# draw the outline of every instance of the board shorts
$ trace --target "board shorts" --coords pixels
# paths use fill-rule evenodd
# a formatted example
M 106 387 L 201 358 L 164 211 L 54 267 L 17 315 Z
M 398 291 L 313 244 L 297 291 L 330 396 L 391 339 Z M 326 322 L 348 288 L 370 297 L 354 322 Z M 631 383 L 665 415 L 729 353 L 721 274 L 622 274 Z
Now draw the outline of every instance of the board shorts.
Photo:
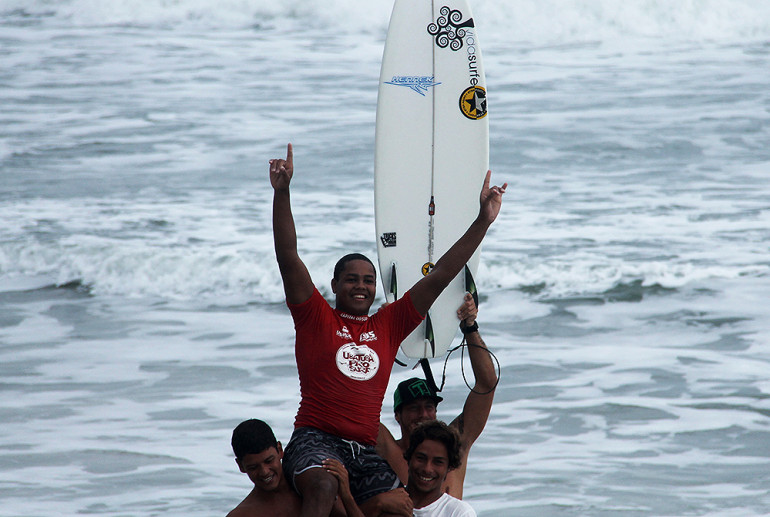
M 348 470 L 351 493 L 359 504 L 378 494 L 403 486 L 395 473 L 386 461 L 375 452 L 374 446 L 360 444 L 355 441 L 347 440 L 312 427 L 296 428 L 284 451 L 283 464 L 284 473 L 290 483 L 295 490 L 294 477 L 312 468 L 323 468 L 323 460 L 331 458 L 339 460 Z

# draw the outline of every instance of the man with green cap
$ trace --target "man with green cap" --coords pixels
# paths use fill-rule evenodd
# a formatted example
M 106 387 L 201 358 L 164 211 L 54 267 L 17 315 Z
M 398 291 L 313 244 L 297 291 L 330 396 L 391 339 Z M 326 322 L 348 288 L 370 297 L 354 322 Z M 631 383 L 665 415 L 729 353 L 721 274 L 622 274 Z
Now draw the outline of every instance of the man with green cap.
M 461 448 L 461 467 L 450 471 L 442 488 L 445 492 L 461 500 L 468 456 L 471 446 L 481 434 L 489 416 L 498 379 L 489 353 L 478 331 L 478 326 L 476 322 L 477 308 L 471 295 L 466 293 L 464 303 L 458 310 L 458 316 L 461 322 L 460 327 L 468 344 L 468 351 L 475 380 L 475 385 L 467 397 L 462 411 L 449 425 L 457 430 L 460 436 Z M 425 380 L 418 378 L 411 378 L 400 383 L 394 394 L 394 414 L 401 431 L 401 438 L 396 440 L 386 426 L 381 423 L 377 441 L 377 452 L 385 458 L 402 481 L 406 482 L 408 475 L 408 466 L 403 454 L 409 449 L 409 437 L 413 430 L 422 422 L 437 419 L 437 406 L 443 399 Z

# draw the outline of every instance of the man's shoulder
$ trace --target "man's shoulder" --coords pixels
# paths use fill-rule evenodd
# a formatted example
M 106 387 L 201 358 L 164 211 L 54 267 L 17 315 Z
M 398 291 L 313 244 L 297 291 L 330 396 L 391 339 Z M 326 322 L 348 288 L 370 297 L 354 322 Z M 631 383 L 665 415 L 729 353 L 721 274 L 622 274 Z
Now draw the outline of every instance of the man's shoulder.
M 403 296 L 385 306 L 380 308 L 371 316 L 371 320 L 376 322 L 382 320 L 391 320 L 396 319 L 421 321 L 423 318 L 417 311 L 412 301 L 410 292 L 408 290 Z
M 303 301 L 297 303 L 293 303 L 287 300 L 286 301 L 286 305 L 291 309 L 296 308 L 300 308 L 307 305 L 314 303 L 318 303 L 322 301 L 328 305 L 328 303 L 315 285 L 314 284 L 309 296 Z
M 260 510 L 259 506 L 252 503 L 246 502 L 249 500 L 245 500 L 236 507 L 228 513 L 226 517 L 251 517 L 258 514 Z
M 296 304 L 292 304 L 287 301 L 287 305 L 292 316 L 296 323 L 300 322 L 325 321 L 332 317 L 335 311 L 323 296 L 315 287 L 310 297 L 303 302 Z
M 272 496 L 270 500 L 264 500 L 256 496 L 252 493 L 235 508 L 228 513 L 226 517 L 260 517 L 267 515 L 278 517 L 291 517 L 297 515 L 301 509 L 299 496 L 293 490 L 288 489 Z
M 242 507 L 241 506 L 237 507 L 228 513 L 226 517 L 263 517 L 267 515 L 274 517 L 296 517 L 301 510 L 301 505 L 297 504 L 296 506 L 290 505 L 277 505 L 250 505 Z
M 445 492 L 442 497 L 444 499 L 445 503 L 444 509 L 452 512 L 450 515 L 460 517 L 473 517 L 477 516 L 470 504 L 462 500 L 456 498 Z
M 431 504 L 421 509 L 415 509 L 415 515 L 419 515 L 425 517 L 436 517 L 440 516 L 447 517 L 476 517 L 476 514 L 472 507 L 466 502 L 458 499 L 444 492 L 442 496 Z
M 226 517 L 248 517 L 254 514 L 255 510 L 254 509 L 250 510 L 246 508 L 239 505 L 239 506 L 235 508 L 228 513 Z

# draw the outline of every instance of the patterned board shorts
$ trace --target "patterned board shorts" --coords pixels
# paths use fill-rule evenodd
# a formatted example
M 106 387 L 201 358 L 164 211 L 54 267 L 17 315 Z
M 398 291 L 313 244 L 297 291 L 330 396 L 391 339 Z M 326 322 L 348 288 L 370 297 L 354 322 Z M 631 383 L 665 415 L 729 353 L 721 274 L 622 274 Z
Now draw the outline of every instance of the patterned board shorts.
M 347 440 L 311 427 L 303 427 L 295 430 L 285 450 L 283 461 L 283 470 L 289 481 L 295 489 L 294 477 L 311 468 L 322 467 L 323 460 L 333 457 L 343 463 L 348 471 L 351 492 L 358 504 L 378 494 L 402 486 L 397 476 L 385 460 L 376 453 L 374 447 Z

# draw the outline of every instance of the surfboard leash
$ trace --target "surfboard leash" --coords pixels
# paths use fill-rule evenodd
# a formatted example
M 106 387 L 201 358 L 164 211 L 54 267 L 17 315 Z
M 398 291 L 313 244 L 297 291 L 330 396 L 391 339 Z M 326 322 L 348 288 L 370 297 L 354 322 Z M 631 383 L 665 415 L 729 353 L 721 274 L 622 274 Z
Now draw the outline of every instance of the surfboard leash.
M 437 385 L 429 362 L 427 358 L 423 358 L 418 361 L 412 369 L 416 369 L 419 364 L 425 375 L 425 379 L 429 386 L 437 393 L 442 391 L 446 381 L 446 371 L 448 362 L 451 354 L 458 350 L 461 350 L 461 370 L 463 379 L 466 385 L 471 392 L 481 395 L 485 395 L 493 392 L 499 384 L 501 377 L 501 369 L 499 360 L 494 353 L 484 346 L 468 343 L 464 337 L 462 342 L 457 346 L 448 350 L 443 367 L 441 385 Z M 469 383 L 465 370 L 464 354 L 465 354 L 464 348 L 474 347 L 482 349 L 490 355 L 496 365 L 497 375 L 497 380 L 490 390 L 484 392 L 475 390 Z M 396 362 L 402 366 L 408 366 L 397 359 Z
M 439 391 L 444 387 L 446 376 L 446 369 L 450 355 L 459 349 L 461 350 L 461 371 L 463 379 L 466 385 L 471 392 L 481 395 L 485 395 L 493 392 L 497 387 L 501 378 L 501 369 L 499 360 L 494 353 L 484 346 L 468 343 L 464 337 L 461 343 L 457 346 L 449 350 L 446 356 L 442 373 L 442 382 Z M 465 353 L 464 349 L 472 347 L 479 348 L 487 352 L 491 357 L 496 365 L 497 373 L 497 379 L 491 389 L 485 392 L 477 391 L 469 384 L 465 371 L 464 355 Z

